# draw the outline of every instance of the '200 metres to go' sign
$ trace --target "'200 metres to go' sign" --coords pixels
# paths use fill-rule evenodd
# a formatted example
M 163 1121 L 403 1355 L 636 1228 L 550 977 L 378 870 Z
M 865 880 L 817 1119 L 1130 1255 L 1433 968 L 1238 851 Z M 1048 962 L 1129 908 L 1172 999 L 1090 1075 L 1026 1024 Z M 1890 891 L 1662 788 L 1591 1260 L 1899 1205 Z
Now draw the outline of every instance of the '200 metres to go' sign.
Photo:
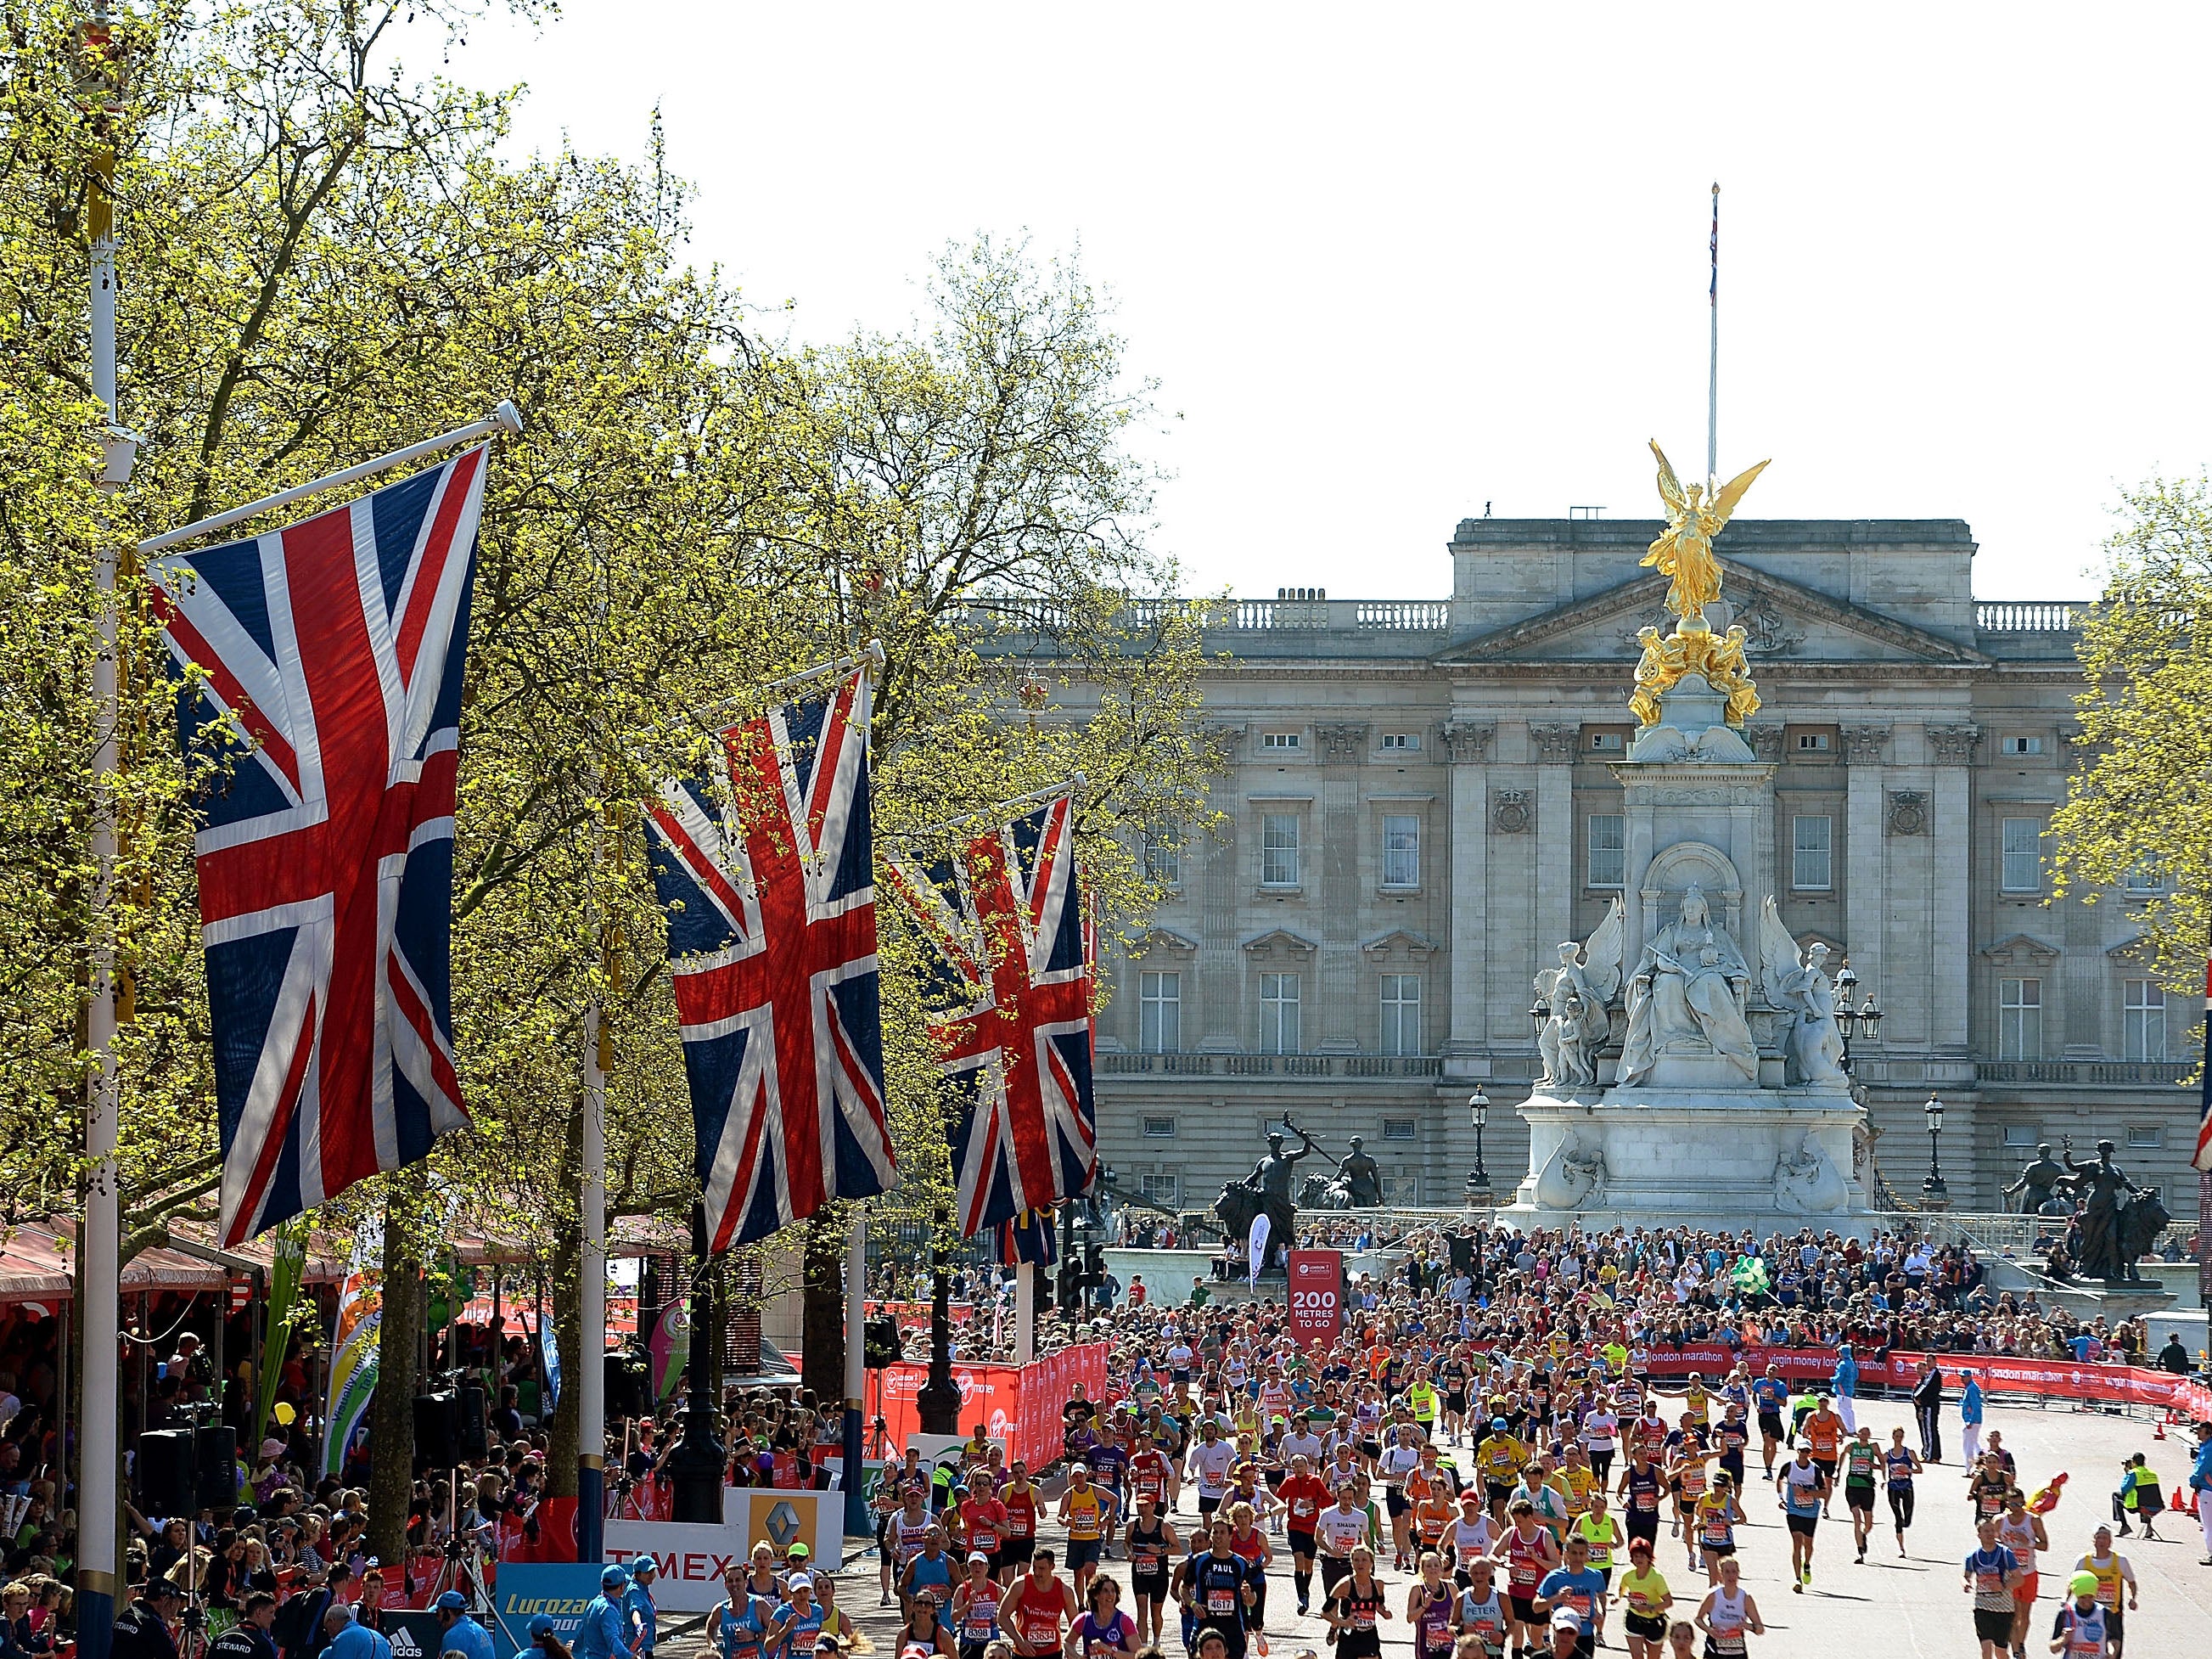
M 1289 1328 L 1293 1340 L 1304 1348 L 1333 1345 L 1342 1329 L 1342 1255 L 1335 1250 L 1294 1250 L 1289 1253 L 1287 1266 Z

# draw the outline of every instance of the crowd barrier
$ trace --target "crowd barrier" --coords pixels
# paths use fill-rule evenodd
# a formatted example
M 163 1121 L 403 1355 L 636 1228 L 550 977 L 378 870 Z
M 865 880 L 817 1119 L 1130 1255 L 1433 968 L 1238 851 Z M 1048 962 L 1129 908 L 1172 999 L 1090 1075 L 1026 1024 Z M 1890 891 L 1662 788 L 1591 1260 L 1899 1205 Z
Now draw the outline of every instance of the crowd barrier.
M 2035 1357 L 1912 1353 L 1895 1351 L 1885 1358 L 1869 1356 L 1858 1358 L 1858 1388 L 1909 1390 L 1918 1379 L 1923 1361 L 1932 1357 L 1954 1388 L 1966 1373 L 1976 1376 L 1984 1392 L 2172 1409 L 2193 1419 L 2212 1419 L 2212 1385 L 2160 1370 Z M 1834 1350 L 1748 1346 L 1738 1350 L 1717 1344 L 1651 1350 L 1644 1367 L 1653 1376 L 1680 1377 L 1694 1372 L 1716 1382 L 1740 1363 L 1759 1376 L 1771 1364 L 1790 1382 L 1820 1382 L 1831 1377 L 1838 1360 Z

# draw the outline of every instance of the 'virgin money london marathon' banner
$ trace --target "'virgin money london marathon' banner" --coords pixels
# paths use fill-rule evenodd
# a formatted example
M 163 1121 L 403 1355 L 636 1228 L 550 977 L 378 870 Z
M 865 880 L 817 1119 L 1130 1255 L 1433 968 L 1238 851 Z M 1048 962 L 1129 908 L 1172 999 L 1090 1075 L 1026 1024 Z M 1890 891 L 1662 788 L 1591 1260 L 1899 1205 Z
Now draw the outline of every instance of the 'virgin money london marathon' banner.
M 963 1397 L 958 1423 L 963 1437 L 981 1420 L 988 1437 L 1005 1439 L 1011 1455 L 1036 1467 L 1060 1458 L 1064 1445 L 1061 1409 L 1080 1383 L 1087 1398 L 1103 1406 L 1106 1393 L 1108 1344 L 1073 1346 L 1021 1368 L 1007 1365 L 954 1365 L 952 1373 Z M 890 1445 L 902 1449 L 921 1430 L 915 1398 L 927 1375 L 927 1366 L 904 1363 L 880 1371 L 880 1409 Z

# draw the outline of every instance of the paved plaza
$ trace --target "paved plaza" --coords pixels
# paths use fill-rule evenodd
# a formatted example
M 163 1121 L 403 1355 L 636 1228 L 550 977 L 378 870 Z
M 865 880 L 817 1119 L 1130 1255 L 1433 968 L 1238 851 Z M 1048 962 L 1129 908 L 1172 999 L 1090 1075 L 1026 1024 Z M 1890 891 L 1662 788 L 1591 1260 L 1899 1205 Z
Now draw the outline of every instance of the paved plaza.
M 1747 1526 L 1737 1529 L 1745 1582 L 1767 1626 L 1749 1646 L 1754 1659 L 1798 1659 L 1840 1655 L 1978 1656 L 1968 1598 L 1960 1589 L 1962 1559 L 1975 1544 L 1953 1411 L 1947 1414 L 1945 1462 L 1919 1479 L 1917 1513 L 1905 1559 L 1899 1559 L 1884 1504 L 1863 1565 L 1855 1564 L 1850 1526 L 1840 1493 L 1818 1532 L 1814 1583 L 1802 1595 L 1790 1591 L 1788 1538 L 1753 1449 L 1747 1463 Z M 2045 1519 L 2052 1548 L 2038 1564 L 2043 1577 L 2028 1651 L 2044 1656 L 2058 1588 L 2100 1522 L 2108 1520 L 2122 1458 L 2141 1450 L 2170 1493 L 2187 1474 L 2191 1437 L 2181 1429 L 2159 1442 L 2148 1420 L 2067 1409 L 1992 1406 L 1987 1422 L 2019 1460 L 2021 1485 L 2031 1493 L 2060 1470 L 2070 1475 L 2062 1502 Z M 2127 1648 L 2137 1656 L 2212 1653 L 2212 1569 L 2198 1565 L 2203 1538 L 2192 1516 L 2172 1513 L 2161 1518 L 2160 1540 L 2119 1540 L 2140 1584 L 2141 1608 L 2126 1615 Z M 1307 1648 L 1326 1659 L 1323 1620 L 1297 1615 L 1286 1553 L 1270 1566 L 1267 1605 L 1270 1659 L 1293 1659 Z M 839 1599 L 879 1651 L 895 1640 L 896 1612 L 876 1608 L 876 1563 L 873 1552 L 848 1559 Z M 1673 1617 L 1690 1617 L 1705 1591 L 1703 1571 L 1687 1571 L 1680 1543 L 1662 1532 L 1657 1565 L 1678 1601 Z M 1393 1619 L 1384 1629 L 1385 1652 L 1411 1651 L 1403 1611 L 1410 1574 L 1383 1572 Z M 1863 1401 L 1857 1414 L 1885 1444 L 1892 1425 L 1905 1425 L 1909 1444 L 1918 1445 L 1905 1403 Z M 1174 1518 L 1185 1536 L 1197 1510 L 1188 1484 Z M 1620 1613 L 1612 1613 L 1605 1633 L 1612 1650 L 1624 1651 Z M 1118 1553 L 1103 1569 L 1127 1583 L 1127 1564 Z M 1181 1642 L 1170 1639 L 1168 1659 L 1182 1659 Z M 1048 1523 L 1043 1535 L 1058 1546 L 1060 1531 Z

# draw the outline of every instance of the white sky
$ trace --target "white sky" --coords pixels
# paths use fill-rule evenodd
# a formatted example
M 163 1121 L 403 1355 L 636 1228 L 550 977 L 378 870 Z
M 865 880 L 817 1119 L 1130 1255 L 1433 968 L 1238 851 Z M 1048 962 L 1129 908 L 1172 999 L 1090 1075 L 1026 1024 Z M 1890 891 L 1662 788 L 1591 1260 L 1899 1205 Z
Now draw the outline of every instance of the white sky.
M 1158 543 L 1183 560 L 1187 592 L 1321 585 L 1338 597 L 1442 597 L 1450 587 L 1443 544 L 1462 515 L 1563 516 L 1571 503 L 1637 518 L 1656 512 L 1645 439 L 1658 436 L 1686 478 L 1704 470 L 1707 185 L 1723 184 L 1721 470 L 1772 456 L 1745 516 L 1966 518 L 1980 540 L 1976 588 L 1986 598 L 2085 594 L 2122 485 L 2212 460 L 2203 85 L 2212 7 L 1850 6 L 1044 4 L 744 4 L 572 0 L 543 28 L 479 25 L 451 71 L 477 84 L 528 82 L 518 138 L 638 156 L 653 103 L 662 106 L 673 167 L 697 182 L 696 256 L 720 264 L 793 340 L 902 326 L 919 313 L 927 257 L 949 238 L 1028 231 L 1040 252 L 1080 245 L 1088 273 L 1114 294 L 1133 368 L 1159 380 L 1162 421 L 1141 447 L 1176 476 L 1160 493 Z

